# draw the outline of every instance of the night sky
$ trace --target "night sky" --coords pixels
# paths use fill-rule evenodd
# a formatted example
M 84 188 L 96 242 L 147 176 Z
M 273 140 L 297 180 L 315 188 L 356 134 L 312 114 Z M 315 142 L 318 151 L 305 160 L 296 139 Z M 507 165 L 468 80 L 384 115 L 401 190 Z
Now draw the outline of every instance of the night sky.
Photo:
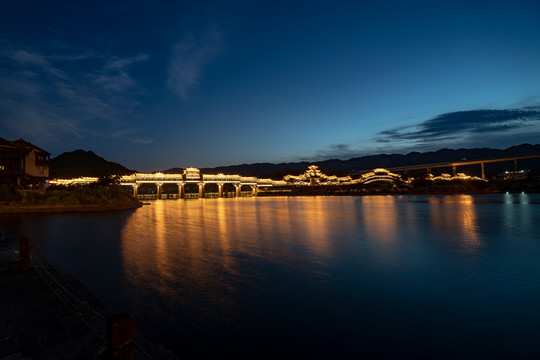
M 56 155 L 78 149 L 90 150 L 139 172 L 189 166 L 204 167 L 259 162 L 277 162 L 350 157 L 381 153 L 400 153 L 462 147 L 487 147 L 504 148 L 521 143 L 540 143 L 540 1 L 275 1 L 20 1 L 3 2 L 0 14 L 0 136 L 11 141 L 21 137 Z

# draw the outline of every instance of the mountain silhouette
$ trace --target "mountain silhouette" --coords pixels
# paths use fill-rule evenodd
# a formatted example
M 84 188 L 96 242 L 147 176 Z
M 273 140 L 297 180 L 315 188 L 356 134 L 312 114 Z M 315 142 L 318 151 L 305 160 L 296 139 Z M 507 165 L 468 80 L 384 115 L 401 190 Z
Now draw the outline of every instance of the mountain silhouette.
M 313 162 L 263 163 L 257 163 L 215 167 L 201 169 L 201 173 L 212 174 L 222 173 L 227 174 L 238 174 L 244 176 L 254 176 L 264 178 L 282 179 L 286 174 L 302 174 L 310 164 L 318 165 L 321 170 L 330 175 L 346 175 L 376 168 L 389 168 L 451 162 L 467 160 L 475 160 L 540 154 L 540 144 L 522 144 L 504 149 L 483 148 L 463 149 L 449 149 L 445 148 L 435 151 L 421 153 L 417 152 L 411 152 L 407 154 L 382 154 L 351 158 L 347 160 L 332 159 Z M 77 150 L 64 153 L 52 159 L 50 167 L 51 177 L 64 178 L 71 178 L 85 176 L 127 175 L 136 172 L 125 167 L 120 164 L 106 160 L 91 151 Z M 514 170 L 513 162 L 486 164 L 486 175 L 495 175 L 506 170 Z M 518 160 L 520 169 L 525 169 L 534 172 L 540 172 L 540 159 Z M 468 166 L 466 172 L 471 175 L 480 175 L 480 166 Z M 182 173 L 184 169 L 178 167 L 160 171 L 164 173 Z M 434 174 L 438 171 L 448 173 L 448 169 L 435 170 Z
M 75 150 L 75 151 L 63 153 L 51 160 L 50 165 L 50 170 L 51 178 L 74 178 L 86 176 L 89 177 L 97 177 L 111 175 L 127 175 L 136 172 L 114 162 L 108 161 L 91 151 Z

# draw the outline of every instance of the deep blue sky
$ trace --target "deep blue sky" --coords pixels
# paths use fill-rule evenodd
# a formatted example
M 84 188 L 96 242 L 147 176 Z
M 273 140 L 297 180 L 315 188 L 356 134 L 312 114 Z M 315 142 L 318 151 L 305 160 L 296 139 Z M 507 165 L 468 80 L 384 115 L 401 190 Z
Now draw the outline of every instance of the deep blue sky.
M 22 1 L 4 3 L 0 15 L 0 136 L 10 140 L 23 137 L 55 155 L 81 148 L 140 171 L 190 166 L 202 167 L 246 163 L 347 158 L 369 154 L 486 146 L 503 148 L 525 142 L 540 143 L 540 1 L 264 1 Z

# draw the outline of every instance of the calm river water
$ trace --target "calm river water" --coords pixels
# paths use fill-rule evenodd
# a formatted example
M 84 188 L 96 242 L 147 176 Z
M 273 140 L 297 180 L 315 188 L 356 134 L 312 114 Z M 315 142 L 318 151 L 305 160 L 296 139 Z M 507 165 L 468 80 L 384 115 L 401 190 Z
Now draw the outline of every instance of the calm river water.
M 127 311 L 135 317 L 136 325 L 143 334 L 181 356 L 194 357 L 236 356 L 244 358 L 261 356 L 336 358 L 402 357 L 410 355 L 426 358 L 540 358 L 540 194 L 497 194 L 493 195 L 240 198 L 236 199 L 160 200 L 136 210 L 116 213 L 73 215 L 46 215 L 0 218 L 0 231 L 10 237 L 28 236 L 42 246 L 36 253 L 65 273 L 75 275 L 106 303 L 118 311 Z

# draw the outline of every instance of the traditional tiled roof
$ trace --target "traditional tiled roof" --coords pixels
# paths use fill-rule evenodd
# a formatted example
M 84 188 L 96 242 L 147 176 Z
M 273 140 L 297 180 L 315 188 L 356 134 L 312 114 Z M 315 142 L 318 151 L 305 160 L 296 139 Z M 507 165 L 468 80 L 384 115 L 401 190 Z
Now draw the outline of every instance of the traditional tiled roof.
M 45 153 L 50 155 L 50 153 L 42 149 L 31 143 L 20 138 L 20 139 L 10 142 L 16 145 L 14 146 L 16 146 L 20 148 L 32 150 L 36 150 L 36 151 Z
M 15 149 L 18 147 L 12 142 L 0 137 L 0 147 L 5 148 Z

